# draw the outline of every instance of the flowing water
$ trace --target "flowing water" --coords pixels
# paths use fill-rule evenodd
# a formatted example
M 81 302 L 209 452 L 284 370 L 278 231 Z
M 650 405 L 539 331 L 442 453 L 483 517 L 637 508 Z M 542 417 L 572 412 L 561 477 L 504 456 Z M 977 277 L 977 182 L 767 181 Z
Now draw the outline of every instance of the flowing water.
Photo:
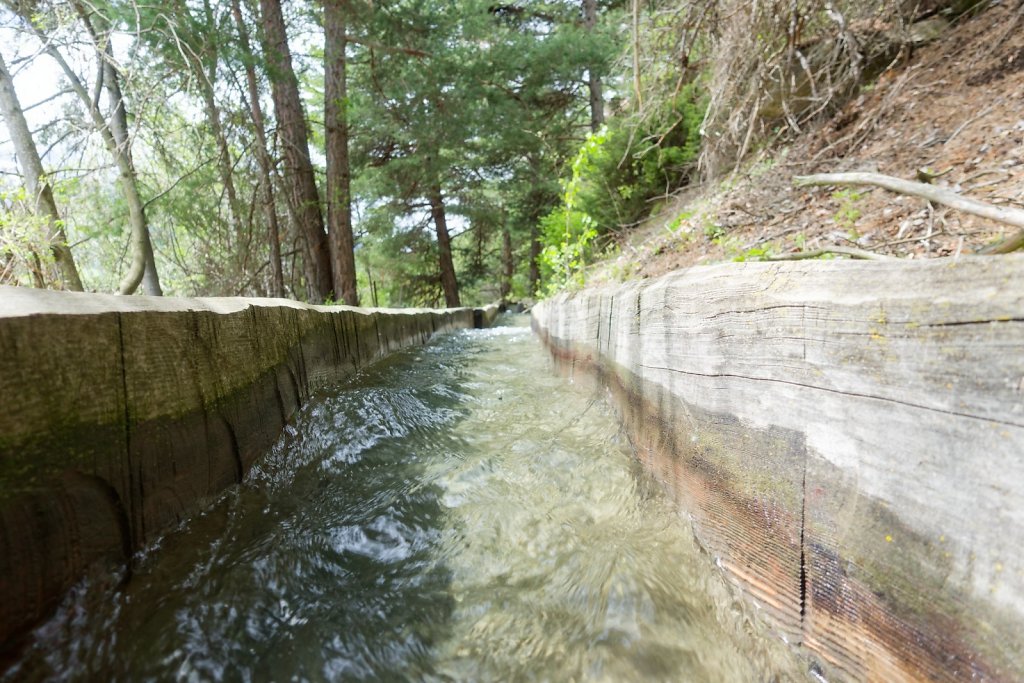
M 6 674 L 11 679 L 167 680 L 686 681 L 701 682 L 806 680 L 806 670 L 761 623 L 695 544 L 686 521 L 632 458 L 627 441 L 600 391 L 582 389 L 555 375 L 543 349 L 520 318 L 493 329 L 457 332 L 377 364 L 335 392 L 311 402 L 243 484 L 137 559 L 132 579 L 118 590 L 81 584 L 53 620 L 38 629 L 23 660 Z

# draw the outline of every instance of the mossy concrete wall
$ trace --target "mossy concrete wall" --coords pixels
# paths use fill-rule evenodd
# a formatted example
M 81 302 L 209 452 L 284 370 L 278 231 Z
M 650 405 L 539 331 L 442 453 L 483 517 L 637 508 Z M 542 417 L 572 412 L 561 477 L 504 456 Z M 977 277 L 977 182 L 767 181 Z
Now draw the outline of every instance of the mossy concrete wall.
M 182 299 L 78 294 L 0 287 L 0 544 L 0 651 L 12 647 L 25 629 L 50 612 L 66 590 L 88 569 L 107 562 L 122 566 L 130 555 L 241 479 L 311 393 L 345 379 L 360 368 L 404 346 L 422 343 L 438 332 L 490 324 L 498 309 L 392 310 L 309 306 L 286 300 L 228 298 Z
M 816 660 L 830 680 L 885 681 L 1024 680 L 1024 256 L 894 263 L 853 261 L 730 264 L 689 269 L 658 279 L 560 296 L 534 307 L 533 324 L 566 372 L 599 377 L 615 395 L 640 458 L 659 476 L 693 523 L 697 536 L 730 578 L 740 585 L 786 639 Z

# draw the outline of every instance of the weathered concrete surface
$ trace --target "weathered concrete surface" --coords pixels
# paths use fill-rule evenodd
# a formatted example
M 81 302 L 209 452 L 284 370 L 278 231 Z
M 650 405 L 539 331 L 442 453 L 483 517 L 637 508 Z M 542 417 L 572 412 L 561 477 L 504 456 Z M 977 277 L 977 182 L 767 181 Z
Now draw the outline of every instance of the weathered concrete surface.
M 657 280 L 588 291 L 543 302 L 533 309 L 534 325 L 566 372 L 598 375 L 617 398 L 640 458 L 660 476 L 692 521 L 700 540 L 726 571 L 761 606 L 784 636 L 822 664 L 833 680 L 1024 680 L 1024 256 L 892 263 L 846 261 L 732 264 L 688 269 Z
M 422 343 L 437 332 L 490 324 L 498 309 L 383 310 L 309 306 L 282 299 L 179 299 L 78 294 L 0 287 L 0 557 L 0 653 L 14 646 L 17 636 L 53 608 L 65 590 L 89 568 L 106 561 L 120 566 L 138 549 L 242 478 L 258 456 L 275 441 L 285 423 L 312 392 L 348 377 L 356 370 L 404 346 Z

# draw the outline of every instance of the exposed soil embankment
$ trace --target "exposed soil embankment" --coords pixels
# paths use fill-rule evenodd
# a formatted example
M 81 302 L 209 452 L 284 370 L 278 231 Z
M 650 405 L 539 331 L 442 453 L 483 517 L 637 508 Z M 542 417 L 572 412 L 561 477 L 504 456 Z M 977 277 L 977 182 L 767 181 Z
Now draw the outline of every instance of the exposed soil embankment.
M 620 255 L 590 269 L 588 283 L 657 276 L 683 266 L 733 260 L 749 260 L 839 246 L 909 259 L 962 255 L 976 251 L 1013 233 L 1017 229 L 912 197 L 868 188 L 794 188 L 792 177 L 816 173 L 870 171 L 915 181 L 921 172 L 936 185 L 997 206 L 1024 208 L 1024 7 L 1018 2 L 995 3 L 975 16 L 963 17 L 930 44 L 905 54 L 833 116 L 784 145 L 770 144 L 747 158 L 734 173 L 688 190 L 665 201 L 645 226 L 623 235 Z

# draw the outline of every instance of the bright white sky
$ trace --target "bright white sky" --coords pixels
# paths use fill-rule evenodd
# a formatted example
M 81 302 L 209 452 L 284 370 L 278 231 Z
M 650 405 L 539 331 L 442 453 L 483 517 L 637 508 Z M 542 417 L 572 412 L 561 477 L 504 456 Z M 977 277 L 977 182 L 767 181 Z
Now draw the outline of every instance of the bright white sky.
M 19 60 L 34 54 L 33 50 L 38 48 L 38 42 L 13 30 L 10 25 L 12 21 L 10 13 L 3 12 L 0 22 L 0 51 L 8 67 L 14 73 L 15 88 L 22 107 L 27 108 L 53 95 L 59 88 L 59 70 L 52 60 L 44 55 L 39 56 L 28 63 L 19 63 Z M 55 101 L 39 107 L 32 108 L 24 112 L 30 128 L 34 131 L 51 119 L 59 110 L 59 106 Z M 6 175 L 17 171 L 13 152 L 5 125 L 0 131 L 0 170 Z
M 14 76 L 15 89 L 38 150 L 43 157 L 43 166 L 48 170 L 59 164 L 67 149 L 58 147 L 48 158 L 45 154 L 48 146 L 40 137 L 40 128 L 60 117 L 64 106 L 74 101 L 75 95 L 69 92 L 53 99 L 65 84 L 61 69 L 51 57 L 41 51 L 41 42 L 34 36 L 16 28 L 22 24 L 10 11 L 0 10 L 0 52 Z M 6 185 L 19 173 L 6 126 L 0 120 L 0 184 Z M 91 53 L 60 45 L 61 54 L 82 77 L 88 85 L 94 77 L 95 61 Z M 113 40 L 115 56 L 128 48 L 128 38 L 123 36 L 115 36 Z M 56 43 L 62 43 L 58 35 Z

